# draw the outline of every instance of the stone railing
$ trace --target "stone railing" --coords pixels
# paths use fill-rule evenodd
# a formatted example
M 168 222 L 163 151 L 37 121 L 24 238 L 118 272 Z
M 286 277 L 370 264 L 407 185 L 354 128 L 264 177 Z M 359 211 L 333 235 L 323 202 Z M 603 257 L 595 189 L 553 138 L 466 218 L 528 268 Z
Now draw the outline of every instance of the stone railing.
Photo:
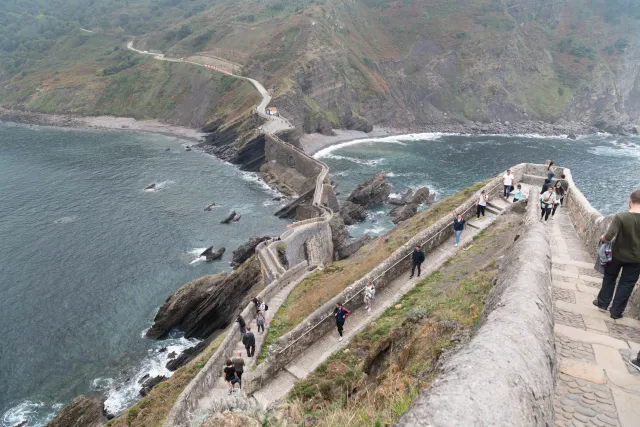
M 205 365 L 179 396 L 163 424 L 164 427 L 189 426 L 191 421 L 190 416 L 196 411 L 200 400 L 208 394 L 222 374 L 225 360 L 231 357 L 240 339 L 240 330 L 238 324 L 234 323 L 229 329 L 225 338 Z M 262 291 L 257 295 L 260 300 L 267 301 L 288 285 L 301 278 L 307 270 L 307 262 L 302 262 L 283 273 L 278 279 L 273 281 Z M 247 324 L 255 320 L 256 314 L 253 303 L 249 303 L 241 313 Z
M 426 253 L 443 243 L 452 235 L 451 218 L 446 216 L 411 239 L 370 272 L 344 290 L 310 315 L 291 331 L 279 338 L 268 350 L 267 360 L 256 369 L 250 383 L 245 385 L 245 389 L 249 392 L 253 392 L 261 388 L 263 384 L 273 378 L 276 372 L 295 358 L 328 332 L 335 327 L 333 315 L 333 309 L 337 301 L 348 305 L 352 309 L 356 309 L 363 304 L 362 298 L 357 298 L 364 289 L 366 282 L 370 279 L 374 281 L 378 290 L 382 290 L 400 275 L 405 273 L 410 266 L 412 249 L 417 246 L 421 246 Z M 475 212 L 475 204 L 480 191 L 470 197 L 456 209 L 466 219 L 471 218 Z M 494 178 L 483 188 L 491 197 L 502 193 L 502 180 L 501 176 Z M 512 168 L 516 180 L 521 180 L 527 164 L 521 164 Z
M 400 427 L 434 426 L 445 427 L 472 426 L 548 426 L 553 424 L 553 402 L 556 365 L 551 294 L 551 250 L 548 229 L 539 220 L 539 189 L 530 189 L 524 232 L 501 262 L 496 284 L 489 294 L 478 331 L 474 338 L 444 363 L 439 377 L 412 404 L 396 425 Z

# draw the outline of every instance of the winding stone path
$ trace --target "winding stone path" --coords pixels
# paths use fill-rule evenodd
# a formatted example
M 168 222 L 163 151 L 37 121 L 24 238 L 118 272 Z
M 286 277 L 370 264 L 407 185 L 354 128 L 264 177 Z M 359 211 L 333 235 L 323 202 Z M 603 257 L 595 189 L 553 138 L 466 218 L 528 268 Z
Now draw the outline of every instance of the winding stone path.
M 553 261 L 553 286 L 555 334 L 558 362 L 558 374 L 554 406 L 555 410 L 555 425 L 560 427 L 599 426 L 640 427 L 640 373 L 628 363 L 629 356 L 640 351 L 640 321 L 627 318 L 614 320 L 606 313 L 600 311 L 591 303 L 599 292 L 602 276 L 593 269 L 595 257 L 586 250 L 565 209 L 559 208 L 554 218 L 548 221 L 551 228 Z

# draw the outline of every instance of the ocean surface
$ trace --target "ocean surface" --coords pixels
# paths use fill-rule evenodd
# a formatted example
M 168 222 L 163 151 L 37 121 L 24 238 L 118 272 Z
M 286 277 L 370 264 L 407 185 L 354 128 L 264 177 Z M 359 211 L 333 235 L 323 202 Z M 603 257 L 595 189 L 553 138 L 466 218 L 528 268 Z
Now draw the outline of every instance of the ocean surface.
M 0 124 L 0 339 L 0 426 L 7 427 L 29 419 L 28 426 L 41 426 L 68 401 L 82 393 L 95 390 L 108 394 L 107 407 L 117 413 L 135 400 L 140 387 L 137 380 L 145 374 L 168 374 L 164 367 L 169 353 L 197 344 L 176 334 L 165 341 L 152 341 L 143 337 L 161 303 L 182 284 L 204 275 L 230 270 L 232 251 L 253 235 L 273 235 L 282 232 L 287 223 L 272 216 L 282 202 L 272 200 L 276 194 L 259 181 L 256 176 L 197 151 L 185 152 L 185 141 L 169 137 L 129 132 L 73 130 Z M 196 256 L 210 245 L 227 249 L 222 261 L 205 263 Z M 226 226 L 219 223 L 233 209 L 243 216 L 241 220 Z M 203 208 L 214 202 L 220 206 L 207 213 Z M 143 190 L 151 183 L 158 183 L 154 191 Z
M 640 189 L 640 137 L 621 137 L 606 135 L 584 136 L 574 139 L 528 136 L 465 136 L 437 134 L 416 134 L 347 142 L 327 148 L 314 155 L 321 159 L 330 167 L 331 175 L 338 184 L 339 199 L 345 199 L 357 185 L 381 171 L 386 171 L 394 194 L 400 194 L 411 188 L 415 189 L 425 186 L 436 193 L 436 200 L 452 194 L 467 186 L 503 172 L 509 167 L 522 162 L 543 163 L 549 158 L 558 165 L 570 168 L 576 184 L 594 207 L 605 215 L 628 209 L 628 197 L 632 190 Z M 350 233 L 356 237 L 366 233 L 376 236 L 388 231 L 393 225 L 388 215 L 389 205 L 370 208 L 368 218 L 363 222 L 350 227 Z

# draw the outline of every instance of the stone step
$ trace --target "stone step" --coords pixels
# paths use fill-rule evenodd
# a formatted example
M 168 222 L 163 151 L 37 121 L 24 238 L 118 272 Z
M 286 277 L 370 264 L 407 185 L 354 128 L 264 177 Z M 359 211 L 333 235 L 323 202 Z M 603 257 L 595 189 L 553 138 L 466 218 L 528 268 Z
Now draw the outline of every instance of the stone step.
M 554 264 L 570 265 L 587 269 L 592 269 L 594 268 L 594 264 L 580 261 L 573 260 L 566 258 L 557 257 L 553 257 L 552 262 Z

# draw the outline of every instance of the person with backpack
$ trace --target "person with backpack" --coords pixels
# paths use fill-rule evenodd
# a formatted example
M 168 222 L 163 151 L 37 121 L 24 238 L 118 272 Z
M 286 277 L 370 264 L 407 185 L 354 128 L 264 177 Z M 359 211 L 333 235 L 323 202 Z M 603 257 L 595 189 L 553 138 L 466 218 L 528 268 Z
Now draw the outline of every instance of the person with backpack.
M 252 334 L 251 329 L 252 328 L 248 327 L 246 329 L 246 333 L 244 334 L 242 342 L 247 352 L 248 357 L 251 358 L 254 356 L 255 350 L 255 337 L 253 333 Z
M 223 376 L 224 380 L 226 381 L 229 386 L 229 394 L 232 394 L 235 389 L 235 384 L 239 382 L 231 359 L 227 359 L 225 365 Z
M 254 296 L 251 301 L 252 301 L 255 307 L 256 311 L 256 313 L 260 311 L 260 308 L 261 302 L 257 296 Z
M 636 190 L 629 196 L 629 211 L 615 214 L 606 233 L 600 238 L 603 243 L 612 242 L 612 260 L 606 265 L 601 289 L 596 300 L 592 303 L 603 311 L 609 309 L 611 319 L 621 319 L 629 299 L 640 276 L 640 190 Z M 620 278 L 616 287 L 616 282 L 620 274 Z
M 242 337 L 244 337 L 244 336 L 246 332 L 246 323 L 243 317 L 239 314 L 236 319 L 237 324 L 238 323 Z
M 236 357 L 232 359 L 232 362 L 236 376 L 238 379 L 238 383 L 240 388 L 242 388 L 242 376 L 245 364 L 244 360 L 242 357 L 240 352 L 238 352 Z
M 564 199 L 567 195 L 569 186 L 569 182 L 566 179 L 566 178 L 565 174 L 561 174 L 561 179 L 556 182 L 556 188 L 559 187 L 562 189 L 560 200 L 560 205 L 563 206 L 563 203 Z
M 556 200 L 554 191 L 553 187 L 548 187 L 548 190 L 540 196 L 541 212 L 541 221 L 547 221 L 554 205 Z
M 480 218 L 481 213 L 483 218 L 485 217 L 485 210 L 487 205 L 488 199 L 488 195 L 487 195 L 485 190 L 482 190 L 480 195 L 476 203 L 477 208 L 476 215 L 477 216 L 476 220 L 477 222 Z
M 459 245 L 461 234 L 464 229 L 465 221 L 461 214 L 457 214 L 457 215 L 454 219 L 454 220 L 449 224 L 454 226 L 453 227 L 455 235 L 455 248 Z
M 257 329 L 260 334 L 264 333 L 265 318 L 262 312 L 260 311 L 258 311 L 256 319 Z
M 336 303 L 336 307 L 334 309 L 334 316 L 336 320 L 336 326 L 340 337 L 338 341 L 343 341 L 343 329 L 346 318 L 352 313 L 340 303 Z
M 366 309 L 369 313 L 370 312 L 373 304 L 373 300 L 375 299 L 375 287 L 372 281 L 367 279 L 367 283 L 364 289 L 364 297 L 365 311 Z
M 269 308 L 267 304 L 263 300 L 260 305 L 259 310 L 260 311 L 264 314 L 266 315 L 266 312 L 268 309 Z
M 414 277 L 414 273 L 417 266 L 418 273 L 418 277 L 420 277 L 421 271 L 421 265 L 424 261 L 425 259 L 425 255 L 420 246 L 416 246 L 416 247 L 412 253 L 412 266 L 410 278 Z

